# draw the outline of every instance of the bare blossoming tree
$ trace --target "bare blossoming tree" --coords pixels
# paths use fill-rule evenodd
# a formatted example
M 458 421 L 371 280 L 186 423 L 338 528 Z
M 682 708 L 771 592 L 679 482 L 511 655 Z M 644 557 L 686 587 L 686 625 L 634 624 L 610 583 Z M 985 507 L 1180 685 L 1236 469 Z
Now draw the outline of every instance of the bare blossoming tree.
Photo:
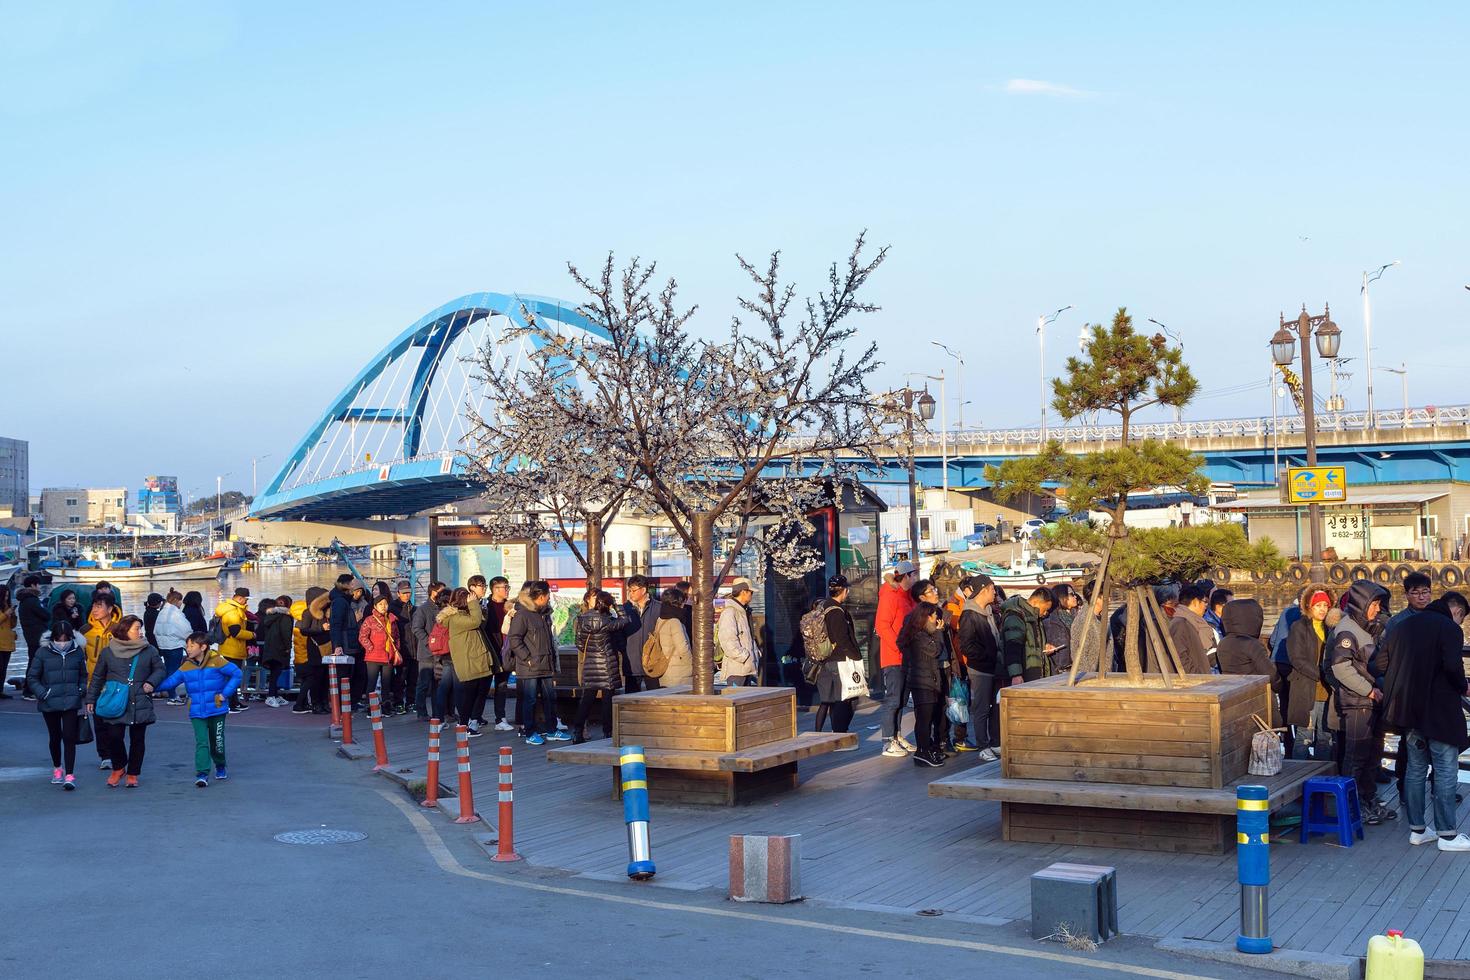
M 781 281 L 778 253 L 761 268 L 736 256 L 754 286 L 753 295 L 741 300 L 727 340 L 707 341 L 691 336 L 687 328 L 696 308 L 681 308 L 673 278 L 653 292 L 654 268 L 635 259 L 619 272 L 611 255 L 594 278 L 569 265 L 571 276 L 588 297 L 577 310 L 595 329 L 568 333 L 525 312 L 526 327 L 509 332 L 480 354 L 480 370 L 500 417 L 478 421 L 474 464 L 492 496 L 525 505 L 541 490 L 559 494 L 581 513 L 589 533 L 597 519 L 610 520 L 620 505 L 655 512 L 673 529 L 692 556 L 694 693 L 712 692 L 716 528 L 726 529 L 737 538 L 730 559 L 746 540 L 761 547 L 776 570 L 796 575 L 816 567 L 821 557 L 803 543 L 811 511 L 830 502 L 834 483 L 881 470 L 878 452 L 890 439 L 889 419 L 868 391 L 867 378 L 879 365 L 874 344 L 849 348 L 855 332 L 850 317 L 878 309 L 858 298 L 863 285 L 886 257 L 886 248 L 866 257 L 861 235 L 846 261 L 830 267 L 827 287 L 816 297 L 798 300 L 795 287 Z M 529 338 L 519 363 L 507 356 L 505 345 Z M 747 534 L 756 519 L 770 526 L 765 536 Z

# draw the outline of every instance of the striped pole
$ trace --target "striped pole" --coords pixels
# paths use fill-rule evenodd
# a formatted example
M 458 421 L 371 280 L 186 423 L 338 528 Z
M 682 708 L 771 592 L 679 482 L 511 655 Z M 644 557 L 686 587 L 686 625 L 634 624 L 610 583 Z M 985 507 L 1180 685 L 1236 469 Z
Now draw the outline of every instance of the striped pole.
M 498 862 L 508 862 L 522 860 L 521 856 L 514 851 L 513 834 L 513 792 L 512 749 L 508 746 L 504 746 L 499 749 L 498 823 L 498 845 L 497 854 L 491 859 Z
M 331 716 L 330 725 L 333 730 L 340 730 L 341 726 L 340 706 L 338 696 L 338 671 L 336 663 L 328 664 L 329 672 L 329 694 L 328 699 L 330 703 Z
M 433 718 L 430 722 L 426 777 L 426 799 L 420 804 L 424 807 L 436 807 L 438 800 L 440 752 L 440 737 L 443 723 L 441 719 Z
M 649 805 L 644 750 L 642 746 L 628 745 L 621 748 L 619 768 L 630 857 L 627 874 L 635 880 L 647 880 L 655 875 L 655 866 L 652 859 L 649 826 Z
M 474 808 L 467 725 L 459 724 L 455 726 L 458 776 L 460 816 L 456 819 L 455 823 L 471 823 L 480 819 Z
M 1237 852 L 1238 876 L 1241 888 L 1241 923 L 1235 946 L 1239 952 L 1261 954 L 1272 953 L 1273 945 L 1269 930 L 1269 795 L 1265 786 L 1243 785 L 1237 789 Z
M 350 677 L 338 677 L 340 710 L 340 719 L 342 734 L 341 741 L 344 745 L 353 744 L 352 729 L 352 712 L 350 686 Z
M 380 696 L 376 690 L 369 693 L 370 717 L 374 743 L 375 759 L 374 772 L 389 768 L 390 763 L 387 753 L 382 717 Z

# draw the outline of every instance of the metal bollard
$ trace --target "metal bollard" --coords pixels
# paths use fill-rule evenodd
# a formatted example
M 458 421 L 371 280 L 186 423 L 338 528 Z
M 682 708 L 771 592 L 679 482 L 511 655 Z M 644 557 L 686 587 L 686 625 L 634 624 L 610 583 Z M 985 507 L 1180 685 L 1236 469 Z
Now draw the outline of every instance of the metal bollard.
M 343 745 L 353 744 L 352 729 L 352 714 L 350 677 L 339 677 L 339 697 L 342 735 L 341 740 Z
M 651 856 L 647 778 L 643 746 L 628 745 L 621 748 L 619 760 L 625 819 L 627 827 L 630 861 L 627 871 L 628 876 L 635 880 L 647 880 L 655 875 L 655 866 Z
M 426 797 L 420 805 L 428 808 L 437 807 L 439 784 L 440 738 L 442 727 L 442 719 L 430 719 L 428 751 L 426 773 Z
M 328 667 L 329 671 L 329 692 L 328 699 L 330 703 L 330 726 L 334 733 L 339 733 L 341 726 L 338 678 L 338 672 L 336 663 L 330 663 Z
M 474 808 L 467 725 L 459 724 L 456 728 L 458 780 L 460 814 L 455 823 L 471 823 L 480 819 Z
M 369 694 L 370 717 L 373 736 L 375 756 L 375 764 L 372 771 L 379 771 L 389 768 L 390 763 L 387 755 L 381 708 L 381 700 L 379 694 L 375 691 Z
M 1240 930 L 1236 940 L 1236 947 L 1239 952 L 1262 954 L 1273 952 L 1273 945 L 1269 931 L 1269 795 L 1265 786 L 1245 785 L 1237 789 L 1237 846 L 1238 874 L 1241 890 L 1241 911 Z
M 512 749 L 506 745 L 499 749 L 498 826 L 498 843 L 497 854 L 491 859 L 498 862 L 508 862 L 522 860 L 521 856 L 514 851 L 513 832 L 513 792 Z

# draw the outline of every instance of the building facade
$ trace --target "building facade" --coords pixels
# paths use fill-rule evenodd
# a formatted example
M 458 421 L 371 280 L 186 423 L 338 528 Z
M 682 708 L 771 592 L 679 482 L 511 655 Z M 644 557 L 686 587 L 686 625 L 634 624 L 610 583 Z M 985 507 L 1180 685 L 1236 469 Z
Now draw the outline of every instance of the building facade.
M 122 487 L 109 488 L 44 488 L 41 495 L 41 510 L 44 526 L 51 530 L 62 530 L 69 527 L 97 527 L 107 524 L 125 525 L 127 518 L 127 490 Z
M 0 437 L 0 515 L 9 510 L 8 516 L 24 517 L 29 513 L 29 471 L 28 442 L 24 440 Z

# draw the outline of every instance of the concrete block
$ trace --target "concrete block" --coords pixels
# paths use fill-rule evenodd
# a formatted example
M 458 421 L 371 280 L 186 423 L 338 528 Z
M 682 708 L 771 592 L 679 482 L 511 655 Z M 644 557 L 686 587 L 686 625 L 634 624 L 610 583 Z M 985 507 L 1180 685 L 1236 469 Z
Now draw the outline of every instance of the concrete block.
M 1114 934 L 1116 899 L 1108 895 L 1116 880 L 1114 869 L 1096 866 L 1055 864 L 1031 875 L 1032 914 L 1031 919 L 1032 938 L 1040 939 L 1056 935 L 1063 923 L 1072 934 L 1102 942 Z
M 737 901 L 775 903 L 785 903 L 801 899 L 800 874 L 801 835 L 793 835 L 731 835 L 729 847 L 729 897 Z

